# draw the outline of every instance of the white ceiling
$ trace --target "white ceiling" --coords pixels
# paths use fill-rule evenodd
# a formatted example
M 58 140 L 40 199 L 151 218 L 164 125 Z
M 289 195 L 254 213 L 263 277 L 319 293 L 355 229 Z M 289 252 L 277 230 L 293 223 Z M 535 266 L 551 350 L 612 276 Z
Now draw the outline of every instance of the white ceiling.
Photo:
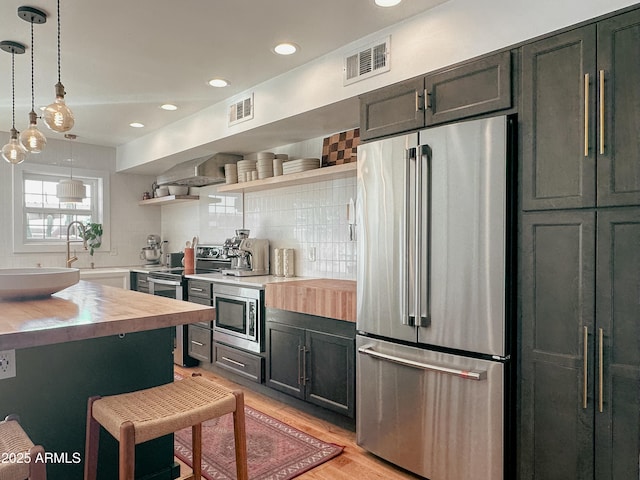
M 126 143 L 372 33 L 442 3 L 447 0 L 405 0 L 398 7 L 379 8 L 370 0 L 61 0 L 62 80 L 67 92 L 66 101 L 75 114 L 76 124 L 71 133 L 77 134 L 79 142 L 110 146 Z M 34 25 L 35 45 L 35 108 L 53 102 L 56 79 L 56 2 L 52 0 L 1 0 L 0 5 L 0 40 L 18 41 L 27 45 L 27 53 L 16 56 L 16 128 L 21 131 L 27 127 L 30 107 L 30 24 L 17 16 L 17 8 L 24 5 L 39 8 L 50 16 L 44 25 Z M 8 132 L 11 127 L 11 55 L 0 50 L 0 130 Z M 301 46 L 300 53 L 285 58 L 271 52 L 271 48 L 280 41 L 294 42 Z M 212 77 L 225 77 L 232 85 L 223 89 L 210 87 L 207 83 Z M 177 104 L 180 109 L 171 113 L 158 107 L 167 102 Z M 60 134 L 49 131 L 40 121 L 41 130 L 50 138 L 61 138 Z M 134 129 L 128 125 L 134 121 L 144 123 L 146 128 Z

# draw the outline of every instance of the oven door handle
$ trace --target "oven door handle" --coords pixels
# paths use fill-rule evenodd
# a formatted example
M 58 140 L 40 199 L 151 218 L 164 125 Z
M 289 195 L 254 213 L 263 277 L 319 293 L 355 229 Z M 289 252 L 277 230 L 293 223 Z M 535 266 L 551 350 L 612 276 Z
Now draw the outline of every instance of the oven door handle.
M 181 282 L 179 281 L 165 280 L 153 278 L 148 278 L 148 282 L 150 283 L 154 283 L 162 285 L 175 286 L 180 286 Z

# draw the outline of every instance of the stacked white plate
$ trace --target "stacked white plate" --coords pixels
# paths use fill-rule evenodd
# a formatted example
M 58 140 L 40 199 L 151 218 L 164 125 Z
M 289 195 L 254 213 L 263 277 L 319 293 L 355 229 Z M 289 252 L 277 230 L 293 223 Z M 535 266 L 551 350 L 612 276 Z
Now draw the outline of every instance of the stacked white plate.
M 225 164 L 224 168 L 225 174 L 225 180 L 227 184 L 233 184 L 238 182 L 238 176 L 237 165 L 235 164 Z
M 316 158 L 305 158 L 301 159 L 291 160 L 283 163 L 283 174 L 297 173 L 309 170 L 316 169 L 320 167 L 320 159 Z
M 246 181 L 251 181 L 251 172 L 256 170 L 256 160 L 241 160 L 237 162 L 237 174 L 239 182 Z
M 261 179 L 272 177 L 274 175 L 273 164 L 273 159 L 269 158 L 261 158 L 259 157 L 257 161 L 258 178 Z

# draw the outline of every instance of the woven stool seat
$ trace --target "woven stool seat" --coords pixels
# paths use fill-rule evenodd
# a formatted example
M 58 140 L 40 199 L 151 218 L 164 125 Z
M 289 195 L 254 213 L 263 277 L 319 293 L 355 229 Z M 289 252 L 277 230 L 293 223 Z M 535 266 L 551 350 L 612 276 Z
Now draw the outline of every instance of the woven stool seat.
M 44 453 L 42 447 L 35 445 L 21 427 L 17 420 L 10 416 L 0 423 L 0 453 L 2 453 L 4 461 L 0 462 L 0 479 L 5 480 L 46 479 L 44 463 L 39 462 L 34 466 L 37 453 Z M 33 471 L 33 467 L 39 468 L 39 476 L 36 476 Z
M 90 398 L 87 415 L 87 429 L 85 473 L 85 480 L 92 480 L 96 478 L 98 453 L 99 425 L 103 426 L 120 444 L 120 480 L 133 480 L 135 445 L 169 434 L 188 427 L 192 427 L 194 478 L 199 479 L 201 468 L 201 426 L 202 422 L 230 413 L 234 414 L 234 432 L 236 440 L 236 456 L 238 471 L 238 478 L 246 478 L 246 436 L 244 428 L 244 402 L 242 392 L 232 392 L 201 376 L 194 376 L 167 384 L 138 391 L 116 395 Z
M 133 423 L 135 431 L 135 443 L 139 444 L 225 414 L 235 411 L 236 400 L 233 393 L 202 377 L 190 377 L 182 380 L 152 388 L 119 395 L 102 397 L 93 403 L 93 417 L 112 435 L 120 441 L 120 429 L 123 423 L 129 421 Z

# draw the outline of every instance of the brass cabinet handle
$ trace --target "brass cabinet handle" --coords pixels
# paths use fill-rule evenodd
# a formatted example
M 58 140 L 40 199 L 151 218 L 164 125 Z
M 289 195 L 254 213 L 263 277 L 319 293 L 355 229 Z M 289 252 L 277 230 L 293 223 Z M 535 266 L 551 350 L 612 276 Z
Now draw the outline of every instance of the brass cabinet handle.
M 603 411 L 603 329 L 599 327 L 599 367 L 598 365 L 599 373 L 599 412 L 602 413 Z
M 588 327 L 584 325 L 583 330 L 583 409 L 587 409 L 588 374 L 588 357 L 587 359 L 588 351 Z
M 600 117 L 599 131 L 600 141 L 600 153 L 601 155 L 605 153 L 605 141 L 604 137 L 605 129 L 605 71 L 600 69 L 599 74 L 600 105 L 599 111 Z
M 589 152 L 589 75 L 587 72 L 584 76 L 584 156 L 588 158 Z

